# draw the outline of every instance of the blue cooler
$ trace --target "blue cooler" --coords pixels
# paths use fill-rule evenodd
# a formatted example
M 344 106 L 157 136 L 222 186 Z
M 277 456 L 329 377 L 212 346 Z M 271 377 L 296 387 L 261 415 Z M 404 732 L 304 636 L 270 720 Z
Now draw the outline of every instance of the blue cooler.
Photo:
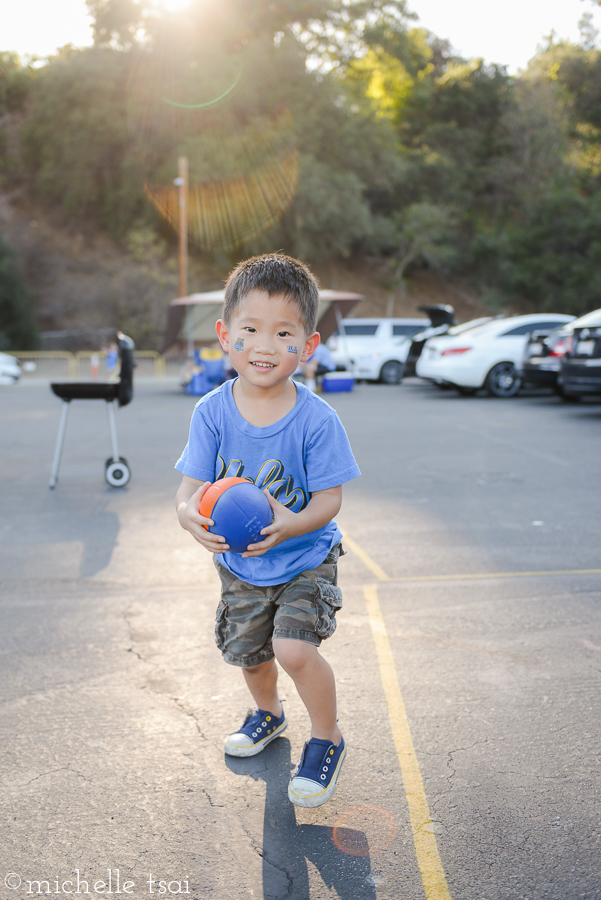
M 210 392 L 214 387 L 210 382 L 205 371 L 204 370 L 199 372 L 195 372 L 189 382 L 184 387 L 185 392 L 194 396 L 202 396 Z
M 354 386 L 354 376 L 350 373 L 345 371 L 341 372 L 336 371 L 325 374 L 322 381 L 322 389 L 324 393 L 347 392 L 353 391 Z

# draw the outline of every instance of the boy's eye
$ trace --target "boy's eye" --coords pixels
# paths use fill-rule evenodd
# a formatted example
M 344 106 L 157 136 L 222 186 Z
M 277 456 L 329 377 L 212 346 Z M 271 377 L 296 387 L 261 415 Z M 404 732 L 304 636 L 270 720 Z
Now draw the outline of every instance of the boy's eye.
M 249 333 L 256 333 L 256 329 L 254 327 L 250 326 L 246 326 L 243 330 Z
M 282 331 L 278 333 L 278 336 L 283 337 L 287 337 L 291 336 L 289 331 Z

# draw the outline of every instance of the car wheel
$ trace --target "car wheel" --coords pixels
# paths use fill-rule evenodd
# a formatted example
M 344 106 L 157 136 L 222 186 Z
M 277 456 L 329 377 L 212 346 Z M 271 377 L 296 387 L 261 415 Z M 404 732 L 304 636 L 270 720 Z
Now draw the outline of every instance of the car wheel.
M 506 398 L 514 396 L 519 390 L 521 386 L 521 379 L 515 365 L 511 362 L 502 362 L 494 366 L 487 375 L 484 386 L 489 395 L 497 397 Z
M 397 384 L 401 382 L 403 375 L 403 365 L 399 362 L 395 360 L 388 360 L 381 368 L 379 377 L 380 381 L 386 384 Z

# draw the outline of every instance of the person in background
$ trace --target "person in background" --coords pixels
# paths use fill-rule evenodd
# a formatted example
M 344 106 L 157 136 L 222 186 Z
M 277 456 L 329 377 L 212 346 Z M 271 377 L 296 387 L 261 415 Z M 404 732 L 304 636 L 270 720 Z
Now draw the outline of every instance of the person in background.
M 119 355 L 119 350 L 117 342 L 111 342 L 106 352 L 107 382 L 116 381 L 118 377 Z
M 90 360 L 92 380 L 94 382 L 98 382 L 99 364 L 99 353 L 92 353 Z
M 331 371 L 335 371 L 336 366 L 328 349 L 325 345 L 320 343 L 311 357 L 305 362 L 301 362 L 298 370 L 304 377 L 306 386 L 311 390 L 315 392 L 317 388 L 317 377 Z

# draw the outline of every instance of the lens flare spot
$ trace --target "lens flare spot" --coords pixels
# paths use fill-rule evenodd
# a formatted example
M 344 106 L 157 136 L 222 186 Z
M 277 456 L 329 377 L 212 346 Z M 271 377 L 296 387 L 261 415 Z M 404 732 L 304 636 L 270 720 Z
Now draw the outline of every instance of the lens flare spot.
M 222 94 L 206 102 L 195 104 L 188 104 L 176 102 L 165 97 L 162 97 L 163 101 L 177 108 L 193 110 L 203 109 L 217 104 L 231 93 L 239 82 L 242 73 L 239 73 L 232 85 L 225 90 Z
M 355 856 L 370 856 L 386 849 L 392 842 L 398 831 L 394 817 L 385 809 L 369 806 L 365 806 L 352 809 L 341 815 L 335 824 L 332 831 L 332 838 L 336 846 L 344 853 Z

